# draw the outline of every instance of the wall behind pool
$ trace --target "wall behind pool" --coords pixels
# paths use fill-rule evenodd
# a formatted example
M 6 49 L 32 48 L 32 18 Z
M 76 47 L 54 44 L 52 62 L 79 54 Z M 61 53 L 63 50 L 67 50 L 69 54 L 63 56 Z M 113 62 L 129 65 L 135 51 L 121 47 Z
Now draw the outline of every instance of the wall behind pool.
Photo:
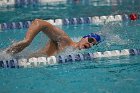
M 0 23 L 16 22 L 25 21 L 31 21 L 35 19 L 35 18 L 48 19 L 56 19 L 61 18 L 59 19 L 68 18 L 81 17 L 98 16 L 102 16 L 115 15 L 119 14 L 120 15 L 125 14 L 129 14 L 132 12 L 134 12 L 139 13 L 140 9 L 139 11 L 140 0 L 0 0 Z
M 98 16 L 105 16 L 117 14 L 129 14 L 132 12 L 134 12 L 139 13 L 140 9 L 139 11 L 140 0 L 0 0 L 0 23 L 14 22 L 34 20 L 35 18 L 48 19 L 66 18 L 70 17 L 72 18 L 77 17 L 81 17 Z
M 46 3 L 59 2 L 64 2 L 62 1 L 66 2 L 68 0 L 0 0 L 0 6 L 3 7 L 14 6 L 14 5 L 18 6 L 27 5 L 32 5 L 40 3 L 43 3 L 41 4 Z
M 87 4 L 91 4 L 95 6 L 100 6 L 107 5 L 111 6 L 109 5 L 116 5 L 125 4 L 129 4 L 133 5 L 131 4 L 139 5 L 140 3 L 140 1 L 138 0 L 0 0 L 0 6 L 7 7 L 5 6 L 14 5 L 21 5 L 19 4 L 23 5 L 27 5 L 34 4 L 43 3 L 41 4 L 48 3 L 60 2 L 71 3 L 80 3 Z

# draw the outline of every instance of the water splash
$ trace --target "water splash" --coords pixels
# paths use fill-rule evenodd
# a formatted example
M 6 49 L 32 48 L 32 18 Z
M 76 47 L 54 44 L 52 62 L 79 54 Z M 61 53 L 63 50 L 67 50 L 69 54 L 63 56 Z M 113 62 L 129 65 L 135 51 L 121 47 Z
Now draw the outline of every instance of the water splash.
M 120 45 L 124 45 L 128 43 L 129 41 L 129 39 L 124 39 L 121 35 L 121 33 L 125 31 L 122 31 L 122 25 L 120 24 L 122 23 L 115 22 L 111 22 L 113 23 L 109 23 L 103 26 L 101 30 L 100 32 L 99 30 L 99 34 L 103 37 L 104 37 L 105 40 L 104 40 L 108 46 L 115 44 Z
M 82 50 L 77 49 L 71 46 L 70 46 L 66 48 L 60 53 L 57 55 L 63 55 L 72 54 L 76 54 L 84 51 L 84 49 Z M 78 37 L 72 37 L 71 39 L 75 42 L 79 42 L 81 40 L 82 36 Z
M 70 46 L 66 48 L 57 55 L 57 56 L 62 55 L 74 54 L 81 53 L 85 51 L 85 49 L 80 50 L 71 46 Z
M 13 57 L 9 54 L 6 53 L 6 51 L 2 50 L 0 52 L 0 60 L 12 59 Z

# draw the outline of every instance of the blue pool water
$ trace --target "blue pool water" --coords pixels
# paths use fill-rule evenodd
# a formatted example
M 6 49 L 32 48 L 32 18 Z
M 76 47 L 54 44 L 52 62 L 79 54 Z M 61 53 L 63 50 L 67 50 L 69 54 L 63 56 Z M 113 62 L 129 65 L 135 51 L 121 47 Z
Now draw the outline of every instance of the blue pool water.
M 140 59 L 139 54 L 135 56 L 124 56 L 105 58 L 100 58 L 92 60 L 86 61 L 77 62 L 66 64 L 62 64 L 51 66 L 47 66 L 31 68 L 11 69 L 0 69 L 0 93 L 139 93 L 140 87 Z M 129 23 L 131 22 L 114 22 L 106 24 L 101 26 L 92 24 L 76 25 L 64 26 L 60 27 L 72 38 L 76 40 L 82 36 L 92 32 L 98 33 L 104 36 L 104 41 L 97 46 L 95 46 L 88 50 L 82 51 L 83 52 L 91 52 L 91 53 L 99 51 L 116 50 L 135 48 L 140 48 L 140 43 L 139 38 L 140 32 L 139 21 Z M 2 51 L 13 43 L 23 39 L 27 30 L 28 29 L 16 29 L 12 30 L 6 30 L 0 32 L 0 50 L 2 54 Z M 34 40 L 31 45 L 18 55 L 23 56 L 29 54 L 34 51 L 39 49 L 41 45 L 43 47 L 48 39 L 43 33 L 39 33 Z M 76 7 L 81 9 L 81 5 L 69 4 L 64 6 L 67 7 Z M 62 10 L 56 10 L 52 11 L 48 10 L 49 14 L 53 15 L 54 11 L 59 12 Z M 12 16 L 11 20 L 15 19 L 16 21 L 25 19 L 21 17 L 19 19 Z M 75 15 L 69 13 L 68 15 L 65 15 L 65 17 L 71 17 Z M 116 10 L 119 10 L 119 8 L 122 8 L 121 5 L 118 5 Z M 31 19 L 36 16 L 30 14 Z M 79 11 L 76 9 L 72 9 L 71 11 Z M 3 56 L 6 57 L 5 55 L 0 55 L 1 60 Z M 82 13 L 79 13 L 78 16 L 82 16 Z M 129 2 L 123 6 L 128 6 Z M 103 15 L 108 15 L 105 13 L 100 13 Z M 96 6 L 95 9 L 101 8 Z M 0 21 L 5 23 L 6 20 Z M 64 9 L 64 11 L 69 10 L 70 9 Z M 91 10 L 92 8 L 87 7 Z M 125 9 L 121 11 L 122 13 Z M 25 18 L 26 20 L 30 18 Z M 137 10 L 138 11 L 137 7 L 135 7 Z M 36 11 L 37 13 L 40 11 Z M 86 11 L 82 11 L 83 13 Z M 106 7 L 108 6 L 103 6 Z M 38 7 L 41 8 L 43 7 Z M 134 10 L 129 10 L 132 11 Z

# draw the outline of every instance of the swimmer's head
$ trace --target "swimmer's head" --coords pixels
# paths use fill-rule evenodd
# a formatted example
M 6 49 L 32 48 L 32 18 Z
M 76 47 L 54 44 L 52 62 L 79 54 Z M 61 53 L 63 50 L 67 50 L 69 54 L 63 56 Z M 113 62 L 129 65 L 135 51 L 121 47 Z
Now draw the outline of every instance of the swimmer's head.
M 101 38 L 98 34 L 90 33 L 90 34 L 83 36 L 83 38 L 79 41 L 78 48 L 81 49 L 86 49 L 92 47 L 93 45 L 97 45 L 99 42 L 100 44 Z
M 98 44 L 101 40 L 100 36 L 99 35 L 94 33 L 91 33 L 85 36 L 82 37 L 84 38 L 88 38 L 88 42 L 90 43 L 94 43 Z

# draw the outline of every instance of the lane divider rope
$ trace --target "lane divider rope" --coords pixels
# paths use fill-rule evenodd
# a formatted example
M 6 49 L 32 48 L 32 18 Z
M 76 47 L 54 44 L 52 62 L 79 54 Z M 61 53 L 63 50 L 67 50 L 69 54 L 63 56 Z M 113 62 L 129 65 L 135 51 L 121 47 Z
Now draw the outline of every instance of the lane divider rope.
M 92 60 L 96 58 L 109 57 L 117 56 L 130 55 L 140 55 L 140 49 L 124 49 L 122 50 L 116 50 L 101 52 L 90 53 L 86 53 L 82 54 L 82 53 L 73 54 L 65 55 L 61 55 L 57 57 L 53 56 L 47 57 L 49 58 L 44 57 L 40 57 L 36 58 L 35 57 L 28 59 L 23 58 L 19 59 L 2 60 L 0 62 L 0 68 L 20 68 L 35 67 L 44 66 L 51 65 L 55 65 L 59 64 L 68 63 L 80 61 L 80 62 L 88 60 Z
M 57 26 L 62 25 L 60 26 L 65 25 L 70 25 L 85 24 L 91 24 L 102 25 L 109 22 L 115 21 L 119 21 L 128 20 L 129 16 L 128 18 L 128 15 L 111 15 L 107 16 L 101 16 L 87 17 L 73 18 L 57 19 L 53 20 L 53 19 L 48 20 L 44 20 L 54 25 L 59 25 Z M 15 29 L 17 29 L 28 28 L 32 21 L 26 21 L 24 22 L 18 22 L 4 23 L 0 24 L 0 30 Z

